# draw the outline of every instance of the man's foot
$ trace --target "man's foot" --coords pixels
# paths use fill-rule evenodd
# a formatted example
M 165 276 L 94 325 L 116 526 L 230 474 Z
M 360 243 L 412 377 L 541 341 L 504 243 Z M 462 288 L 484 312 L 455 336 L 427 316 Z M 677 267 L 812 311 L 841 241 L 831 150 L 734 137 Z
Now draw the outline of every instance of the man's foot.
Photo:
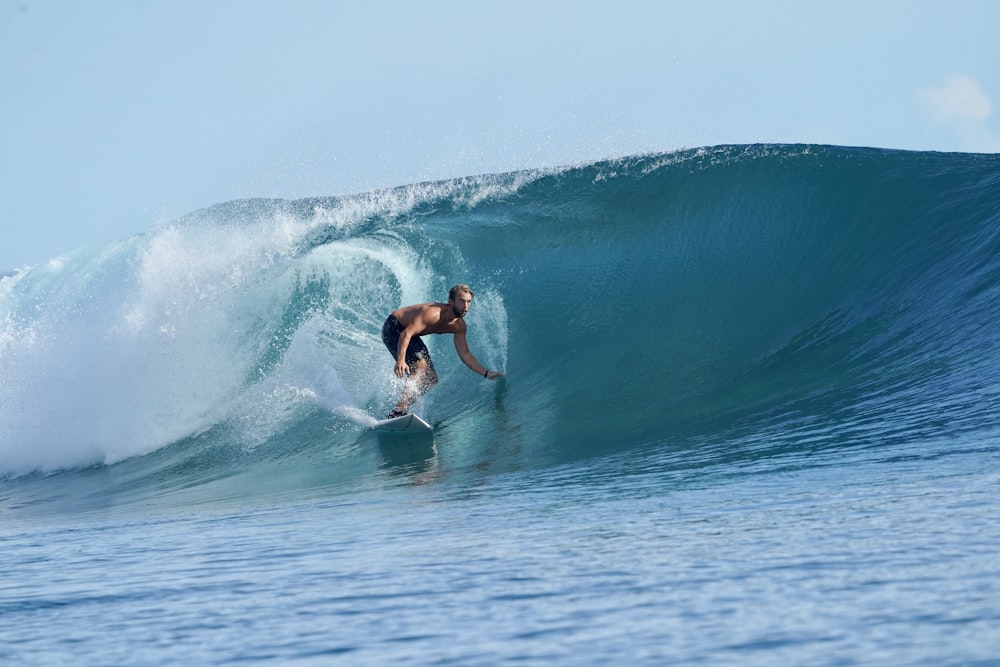
M 388 413 L 386 419 L 391 419 L 403 416 L 407 414 L 406 411 L 401 411 L 394 409 Z

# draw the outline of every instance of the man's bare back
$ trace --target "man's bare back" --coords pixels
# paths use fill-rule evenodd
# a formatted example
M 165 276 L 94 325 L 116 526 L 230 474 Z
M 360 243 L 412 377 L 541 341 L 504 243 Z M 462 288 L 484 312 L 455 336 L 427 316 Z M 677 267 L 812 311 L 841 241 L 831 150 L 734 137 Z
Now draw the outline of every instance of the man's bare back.
M 466 325 L 461 316 L 457 316 L 448 304 L 440 303 L 425 303 L 401 307 L 392 313 L 404 328 L 413 330 L 413 335 L 440 334 L 454 334 L 466 331 Z

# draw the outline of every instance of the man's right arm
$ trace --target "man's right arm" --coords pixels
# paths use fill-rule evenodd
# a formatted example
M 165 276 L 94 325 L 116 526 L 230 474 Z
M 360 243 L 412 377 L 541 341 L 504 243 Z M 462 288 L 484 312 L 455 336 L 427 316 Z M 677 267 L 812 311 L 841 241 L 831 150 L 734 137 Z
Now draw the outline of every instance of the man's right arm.
M 406 329 L 401 333 L 398 341 L 396 359 L 396 364 L 394 370 L 395 375 L 400 378 L 405 378 L 409 371 L 408 365 L 405 360 L 405 354 L 408 347 L 411 335 Z
M 429 309 L 421 308 L 415 315 L 412 321 L 401 331 L 397 346 L 396 363 L 394 370 L 395 375 L 400 378 L 405 378 L 408 374 L 410 370 L 406 361 L 406 352 L 413 335 L 419 335 L 426 329 L 425 316 Z

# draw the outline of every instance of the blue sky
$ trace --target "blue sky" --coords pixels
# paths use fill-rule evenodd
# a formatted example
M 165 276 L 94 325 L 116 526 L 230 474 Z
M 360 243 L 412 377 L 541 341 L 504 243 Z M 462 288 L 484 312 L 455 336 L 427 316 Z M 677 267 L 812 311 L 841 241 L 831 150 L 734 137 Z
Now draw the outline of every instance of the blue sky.
M 30 266 L 88 244 L 102 244 L 155 226 L 198 208 L 238 198 L 344 194 L 421 181 L 722 143 L 809 142 L 922 150 L 1000 152 L 1000 39 L 1000 2 L 963 0 L 712 1 L 477 1 L 377 2 L 214 0 L 0 0 L 0 225 L 0 270 Z

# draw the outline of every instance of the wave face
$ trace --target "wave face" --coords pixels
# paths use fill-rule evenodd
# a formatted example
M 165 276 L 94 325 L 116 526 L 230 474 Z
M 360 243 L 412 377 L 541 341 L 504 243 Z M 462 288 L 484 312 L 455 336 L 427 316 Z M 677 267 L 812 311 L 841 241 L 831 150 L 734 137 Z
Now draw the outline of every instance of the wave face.
M 0 281 L 0 475 L 14 477 L 80 469 L 124 485 L 179 487 L 247 471 L 258 485 L 290 468 L 327 479 L 364 475 L 367 424 L 390 408 L 399 390 L 378 333 L 385 316 L 400 304 L 445 299 L 450 284 L 467 281 L 477 293 L 468 319 L 470 347 L 485 366 L 507 370 L 505 381 L 487 383 L 460 365 L 448 337 L 427 337 L 442 382 L 417 406 L 437 427 L 436 447 L 461 465 L 475 465 L 487 451 L 500 469 L 526 467 L 640 447 L 751 456 L 958 439 L 993 432 L 1000 395 L 997 334 L 1000 317 L 1000 157 L 989 155 L 919 153 L 833 147 L 756 145 L 720 147 L 622 159 L 562 169 L 465 178 L 347 197 L 237 201 L 199 211 L 148 233 L 64 257 Z

